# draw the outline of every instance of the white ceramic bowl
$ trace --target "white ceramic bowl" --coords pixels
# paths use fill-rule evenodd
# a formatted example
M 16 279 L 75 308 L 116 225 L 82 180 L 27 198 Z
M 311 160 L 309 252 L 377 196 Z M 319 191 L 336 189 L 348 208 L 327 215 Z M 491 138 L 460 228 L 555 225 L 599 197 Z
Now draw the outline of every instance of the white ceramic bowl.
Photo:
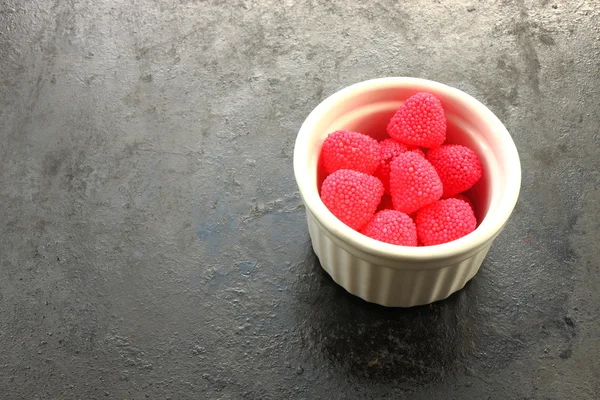
M 308 226 L 313 248 L 323 267 L 335 281 L 351 293 L 371 302 L 386 306 L 407 307 L 426 304 L 443 299 L 462 288 L 477 272 L 493 241 L 502 230 L 514 208 L 520 191 L 521 173 L 519 156 L 512 138 L 500 120 L 484 105 L 469 95 L 459 90 L 437 82 L 414 78 L 390 77 L 361 82 L 340 90 L 319 104 L 310 114 L 300 128 L 294 148 L 294 172 L 306 210 Z M 479 155 L 484 171 L 482 179 L 468 192 L 477 210 L 479 225 L 474 232 L 455 241 L 439 245 L 423 247 L 396 246 L 369 238 L 345 225 L 330 212 L 320 199 L 319 188 L 324 176 L 319 157 L 323 141 L 330 132 L 340 129 L 352 130 L 368 134 L 378 139 L 383 138 L 388 121 L 405 99 L 420 91 L 432 92 L 441 100 L 448 120 L 447 142 L 467 145 Z

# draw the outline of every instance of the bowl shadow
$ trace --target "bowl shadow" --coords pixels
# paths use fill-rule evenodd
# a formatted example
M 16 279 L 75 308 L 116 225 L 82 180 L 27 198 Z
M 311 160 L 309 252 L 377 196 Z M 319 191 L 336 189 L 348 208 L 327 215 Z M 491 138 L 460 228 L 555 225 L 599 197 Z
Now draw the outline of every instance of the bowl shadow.
M 304 263 L 304 278 L 299 281 L 302 307 L 297 307 L 298 317 L 302 319 L 303 337 L 307 348 L 314 349 L 315 357 L 322 357 L 330 368 L 356 380 L 377 383 L 401 382 L 405 385 L 412 383 L 419 386 L 425 383 L 439 381 L 457 369 L 464 371 L 464 360 L 470 358 L 477 350 L 477 335 L 469 326 L 468 316 L 476 313 L 477 301 L 470 293 L 467 287 L 447 299 L 430 305 L 407 308 L 389 308 L 369 303 L 349 293 L 335 282 L 321 267 L 318 258 L 311 250 Z

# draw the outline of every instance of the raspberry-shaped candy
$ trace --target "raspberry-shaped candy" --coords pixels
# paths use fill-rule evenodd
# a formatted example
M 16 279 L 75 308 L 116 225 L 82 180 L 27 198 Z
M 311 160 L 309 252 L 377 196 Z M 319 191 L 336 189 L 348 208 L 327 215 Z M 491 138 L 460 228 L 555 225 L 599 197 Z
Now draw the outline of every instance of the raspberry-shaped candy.
M 321 198 L 323 202 L 332 213 L 345 224 L 356 230 L 360 230 L 373 216 L 384 192 L 382 183 L 376 178 L 367 174 L 350 170 L 342 169 L 336 171 L 327 177 L 322 184 L 321 193 Z
M 409 151 L 415 152 L 415 153 L 420 155 L 425 158 L 426 156 L 426 154 L 421 148 L 417 147 L 413 147 L 408 150 Z
M 440 101 L 433 94 L 421 92 L 408 98 L 397 111 L 390 121 L 387 127 L 387 132 L 393 139 L 410 146 L 418 146 L 429 148 L 441 145 L 444 141 L 446 137 L 446 118 Z
M 379 164 L 374 174 L 377 177 L 382 181 L 386 193 L 390 193 L 389 181 L 390 173 L 390 162 L 399 155 L 408 151 L 412 151 L 417 153 L 424 157 L 425 157 L 425 153 L 418 147 L 410 148 L 403 144 L 391 139 L 386 139 L 378 143 L 380 144 L 380 151 Z
M 440 244 L 452 241 L 460 238 L 470 233 L 475 230 L 477 223 L 473 211 L 467 202 L 454 198 L 450 198 L 437 201 L 421 209 L 418 213 L 416 222 L 418 237 L 421 243 L 425 246 Z
M 397 245 L 410 246 L 417 246 L 417 233 L 415 224 L 409 216 L 399 211 L 391 210 L 382 210 L 375 215 L 362 230 L 363 234 L 372 238 L 380 241 Z
M 383 184 L 386 193 L 390 192 L 389 184 L 390 168 L 390 163 L 394 158 L 407 151 L 408 151 L 408 147 L 392 139 L 386 139 L 378 143 L 380 144 L 380 152 L 379 163 L 374 175 L 380 179 Z
M 451 144 L 428 150 L 427 160 L 434 166 L 443 184 L 443 197 L 451 197 L 469 189 L 481 178 L 482 172 L 482 168 L 481 163 L 474 151 L 463 145 Z
M 374 139 L 361 133 L 349 131 L 336 131 L 329 134 L 325 140 L 322 147 L 322 154 L 324 166 L 327 173 L 330 174 L 339 169 L 348 169 L 369 174 L 373 174 L 378 166 L 379 158 L 379 143 Z
M 452 197 L 453 198 L 461 200 L 467 202 L 473 211 L 475 212 L 475 208 L 473 203 L 470 198 L 463 194 L 459 194 Z
M 395 210 L 410 214 L 418 210 L 422 207 L 440 199 L 443 189 L 441 181 L 432 165 L 426 159 L 414 152 L 409 151 L 400 155 L 393 160 L 390 165 L 390 189 Z

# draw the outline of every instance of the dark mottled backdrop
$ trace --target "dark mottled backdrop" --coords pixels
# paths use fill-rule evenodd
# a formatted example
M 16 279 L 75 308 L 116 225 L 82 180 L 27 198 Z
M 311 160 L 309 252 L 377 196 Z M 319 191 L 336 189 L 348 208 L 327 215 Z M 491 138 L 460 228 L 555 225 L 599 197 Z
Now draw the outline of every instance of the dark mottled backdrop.
M 599 179 L 600 87 L 600 4 L 595 1 L 423 1 L 398 4 L 394 1 L 140 0 L 5 0 L 0 3 L 0 379 L 1 399 L 141 398 L 164 399 L 347 399 L 597 399 L 600 391 L 600 205 Z M 323 98 L 347 85 L 380 76 L 416 76 L 440 81 L 464 90 L 487 104 L 505 123 L 521 152 L 523 171 L 522 195 L 510 222 L 493 247 L 479 274 L 462 292 L 439 304 L 407 310 L 384 309 L 349 296 L 325 275 L 312 252 L 292 169 L 293 142 L 303 119 Z

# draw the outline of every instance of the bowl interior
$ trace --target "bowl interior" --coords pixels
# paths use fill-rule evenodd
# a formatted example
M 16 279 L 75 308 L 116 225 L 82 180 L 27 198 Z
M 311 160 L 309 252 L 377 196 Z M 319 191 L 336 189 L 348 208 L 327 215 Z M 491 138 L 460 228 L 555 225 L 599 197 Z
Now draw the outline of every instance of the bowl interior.
M 463 116 L 446 113 L 447 119 L 447 138 L 445 144 L 459 144 L 467 146 L 477 153 L 483 165 L 484 174 L 475 186 L 465 193 L 474 203 L 478 223 L 483 221 L 489 209 L 492 197 L 492 187 L 489 183 L 492 178 L 488 172 L 495 167 L 489 164 L 496 162 L 494 158 L 490 159 L 491 156 L 483 137 L 484 133 L 475 130 Z M 365 107 L 351 111 L 332 122 L 330 126 L 319 134 L 323 141 L 331 131 L 344 129 L 364 133 L 380 141 L 389 137 L 386 131 L 387 124 L 403 101 L 382 103 L 380 107 Z M 322 184 L 327 175 L 324 169 L 321 155 L 317 163 L 317 188 L 319 192 Z

